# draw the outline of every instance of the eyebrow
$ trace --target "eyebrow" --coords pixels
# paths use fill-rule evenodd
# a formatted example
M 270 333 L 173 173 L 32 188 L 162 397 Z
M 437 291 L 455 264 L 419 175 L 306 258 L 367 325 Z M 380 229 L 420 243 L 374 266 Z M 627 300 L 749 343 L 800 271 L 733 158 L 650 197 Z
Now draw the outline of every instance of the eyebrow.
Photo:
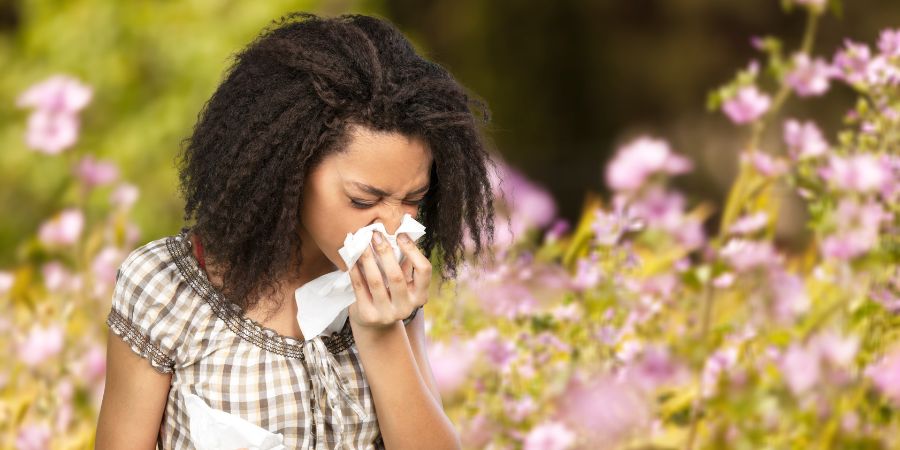
M 359 182 L 354 181 L 350 183 L 363 191 L 378 196 L 390 196 L 391 194 L 385 191 L 375 187 Z M 422 193 L 428 190 L 430 186 L 430 182 L 415 190 L 408 193 L 406 197 L 421 193 Z

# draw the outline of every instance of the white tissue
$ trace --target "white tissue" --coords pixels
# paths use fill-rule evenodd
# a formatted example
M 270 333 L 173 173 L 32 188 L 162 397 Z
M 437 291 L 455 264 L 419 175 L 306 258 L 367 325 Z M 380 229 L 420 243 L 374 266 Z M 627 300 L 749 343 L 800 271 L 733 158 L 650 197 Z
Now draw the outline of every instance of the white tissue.
M 270 432 L 240 417 L 209 407 L 199 395 L 187 394 L 185 399 L 187 414 L 189 418 L 190 439 L 197 450 L 234 450 L 238 449 L 261 450 L 285 450 L 283 443 L 283 435 Z
M 338 270 L 319 277 L 304 284 L 295 291 L 295 298 L 298 304 L 298 322 L 305 340 L 308 341 L 324 332 L 329 334 L 340 331 L 348 315 L 348 308 L 356 299 L 348 272 L 371 243 L 374 229 L 386 236 L 399 263 L 405 258 L 396 241 L 397 237 L 405 232 L 414 243 L 425 234 L 425 226 L 415 220 L 408 212 L 403 217 L 400 225 L 393 235 L 388 235 L 382 223 L 375 223 L 361 228 L 353 233 L 348 233 L 343 246 L 338 251 L 349 270 L 346 272 Z

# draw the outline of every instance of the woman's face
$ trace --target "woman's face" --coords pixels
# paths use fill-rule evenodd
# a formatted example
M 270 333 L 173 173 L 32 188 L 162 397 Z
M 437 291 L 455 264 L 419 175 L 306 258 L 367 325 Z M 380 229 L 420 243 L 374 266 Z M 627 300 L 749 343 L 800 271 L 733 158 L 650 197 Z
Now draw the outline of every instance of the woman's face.
M 405 212 L 416 218 L 421 200 L 430 186 L 431 152 L 421 138 L 414 138 L 393 132 L 376 131 L 360 126 L 351 126 L 349 143 L 345 151 L 329 155 L 308 174 L 303 191 L 301 238 L 305 241 L 302 248 L 304 261 L 314 261 L 313 266 L 325 263 L 323 256 L 341 271 L 348 270 L 338 252 L 347 234 L 367 225 L 381 222 L 389 234 L 394 234 Z M 308 243 L 314 243 L 317 248 L 312 248 Z

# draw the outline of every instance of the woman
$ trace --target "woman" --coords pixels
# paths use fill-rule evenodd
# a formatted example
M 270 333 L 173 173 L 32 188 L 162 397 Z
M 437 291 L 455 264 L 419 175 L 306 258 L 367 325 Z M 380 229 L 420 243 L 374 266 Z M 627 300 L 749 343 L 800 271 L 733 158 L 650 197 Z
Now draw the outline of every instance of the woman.
M 444 411 L 425 352 L 424 315 L 432 269 L 429 258 L 433 249 L 442 257 L 441 283 L 454 276 L 469 239 L 477 256 L 492 245 L 493 217 L 488 154 L 484 149 L 470 104 L 480 105 L 443 68 L 418 56 L 408 41 L 391 23 L 358 14 L 325 19 L 309 14 L 293 14 L 275 23 L 240 53 L 201 114 L 179 160 L 181 190 L 186 202 L 184 220 L 196 222 L 176 235 L 153 240 L 132 252 L 120 266 L 109 318 L 108 371 L 97 431 L 97 448 L 237 448 L 245 445 L 228 436 L 240 427 L 225 427 L 225 419 L 278 439 L 269 448 L 459 448 L 459 439 Z M 302 336 L 294 294 L 298 287 L 335 270 L 349 271 L 356 300 L 341 331 L 313 338 Z M 376 231 L 373 245 L 349 268 L 337 252 L 348 233 L 378 222 L 392 235 L 407 213 L 428 229 L 420 244 L 397 238 L 404 260 L 399 264 L 389 243 Z M 192 442 L 204 431 L 221 446 Z

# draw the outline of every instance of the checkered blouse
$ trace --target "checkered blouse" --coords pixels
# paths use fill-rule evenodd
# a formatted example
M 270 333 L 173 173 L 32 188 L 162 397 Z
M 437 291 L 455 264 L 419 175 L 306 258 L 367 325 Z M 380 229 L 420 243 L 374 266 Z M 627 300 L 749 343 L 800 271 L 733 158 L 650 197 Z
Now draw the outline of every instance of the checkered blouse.
M 244 316 L 240 307 L 224 299 L 209 281 L 191 250 L 190 229 L 184 226 L 179 233 L 149 242 L 131 252 L 119 268 L 107 325 L 160 373 L 172 373 L 171 386 L 157 442 L 157 449 L 193 449 L 185 401 L 187 394 L 198 395 L 212 408 L 237 416 L 269 431 L 283 435 L 284 448 L 321 449 L 338 447 L 368 449 L 384 449 L 370 391 L 348 320 L 341 331 L 328 336 L 319 336 L 305 343 L 295 338 L 281 335 Z

